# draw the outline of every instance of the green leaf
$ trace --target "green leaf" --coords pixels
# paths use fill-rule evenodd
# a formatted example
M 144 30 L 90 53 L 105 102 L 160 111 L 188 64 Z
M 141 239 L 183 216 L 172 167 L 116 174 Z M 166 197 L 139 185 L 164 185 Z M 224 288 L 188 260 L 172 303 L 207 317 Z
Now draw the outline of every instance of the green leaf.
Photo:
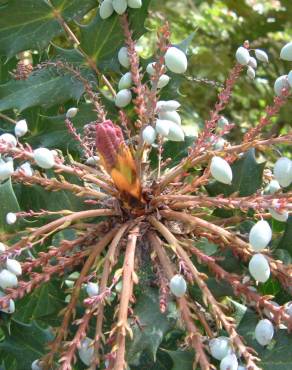
M 128 343 L 127 359 L 130 364 L 134 364 L 136 365 L 143 351 L 147 351 L 152 357 L 155 362 L 156 357 L 156 353 L 165 333 L 174 325 L 171 321 L 167 319 L 167 316 L 161 313 L 159 307 L 159 301 L 158 292 L 156 289 L 146 288 L 141 294 L 135 308 L 135 314 L 139 319 L 143 329 L 142 331 L 136 324 L 132 328 L 134 336 L 133 340 Z
M 259 365 L 265 370 L 291 370 L 292 356 L 291 348 L 292 344 L 292 336 L 287 333 L 287 330 L 276 329 L 274 339 L 271 345 L 264 347 L 258 344 L 254 337 L 254 331 L 259 318 L 254 312 L 248 310 L 244 316 L 238 328 L 239 334 L 243 336 L 249 346 L 255 349 L 262 361 Z
M 30 75 L 30 77 L 26 80 L 12 81 L 0 86 L 0 111 L 11 109 L 17 109 L 21 111 L 29 107 L 40 105 L 47 108 L 66 101 L 71 98 L 78 100 L 84 91 L 82 83 L 73 78 L 71 75 L 59 75 L 55 70 L 46 70 L 38 71 Z
M 39 359 L 44 353 L 44 348 L 47 343 L 53 339 L 53 335 L 49 329 L 44 329 L 39 326 L 34 322 L 29 325 L 24 324 L 15 320 L 12 320 L 9 329 L 5 328 L 5 338 L 0 344 L 0 351 L 3 350 L 7 354 L 12 355 L 16 359 L 17 367 L 13 370 L 24 370 L 31 368 L 31 364 L 35 359 Z
M 52 38 L 62 32 L 62 28 L 54 15 L 52 7 L 46 1 L 34 0 L 9 0 L 1 9 L 0 40 L 0 53 L 10 58 L 18 52 L 30 49 L 42 49 L 46 47 Z M 84 15 L 91 9 L 97 5 L 96 0 L 52 0 L 51 2 L 54 7 L 66 21 L 78 18 Z
M 290 254 L 292 257 L 292 216 L 289 216 L 288 221 L 287 219 L 285 231 L 279 243 L 277 248 L 287 250 Z
M 262 185 L 262 177 L 265 163 L 258 163 L 255 156 L 255 149 L 250 149 L 242 158 L 238 160 L 232 165 L 233 179 L 231 186 L 220 183 L 216 181 L 206 186 L 206 188 L 210 195 L 215 196 L 221 194 L 228 196 L 235 192 L 239 192 L 239 196 L 248 196 L 255 193 Z
M 7 231 L 11 230 L 12 226 L 7 225 L 6 220 L 6 214 L 9 212 L 17 212 L 20 210 L 19 205 L 12 186 L 11 179 L 9 179 L 0 185 L 0 205 L 1 203 L 0 212 L 0 231 Z
M 104 60 L 112 58 L 120 47 L 124 45 L 124 36 L 120 24 L 120 17 L 115 14 L 105 20 L 101 19 L 98 14 L 89 25 L 84 26 L 80 26 L 81 32 L 81 47 L 92 60 L 97 64 Z M 141 9 L 137 10 L 133 9 L 129 11 L 129 15 L 130 27 L 133 32 L 134 39 L 136 39 L 145 33 L 144 23 L 147 15 L 150 0 L 143 0 L 143 5 Z
M 194 353 L 191 351 L 186 351 L 178 350 L 176 351 L 164 350 L 171 358 L 173 362 L 173 367 L 169 370 L 193 370 L 194 357 Z

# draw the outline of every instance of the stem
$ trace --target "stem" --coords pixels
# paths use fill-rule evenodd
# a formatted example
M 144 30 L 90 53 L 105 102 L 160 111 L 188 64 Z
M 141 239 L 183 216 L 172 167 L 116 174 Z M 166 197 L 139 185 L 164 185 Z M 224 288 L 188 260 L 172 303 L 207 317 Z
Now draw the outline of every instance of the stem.
M 13 124 L 16 124 L 17 122 L 17 121 L 2 113 L 0 113 L 0 118 L 1 118 Z

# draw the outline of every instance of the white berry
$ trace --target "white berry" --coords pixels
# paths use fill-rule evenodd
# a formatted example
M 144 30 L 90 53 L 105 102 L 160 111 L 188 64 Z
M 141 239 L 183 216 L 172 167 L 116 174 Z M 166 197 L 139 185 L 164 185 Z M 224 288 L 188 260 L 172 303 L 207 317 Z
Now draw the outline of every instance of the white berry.
M 260 345 L 264 346 L 268 345 L 271 341 L 274 335 L 274 329 L 273 325 L 270 320 L 266 319 L 264 319 L 259 321 L 255 329 L 255 338 Z
M 266 191 L 271 194 L 273 194 L 280 190 L 281 188 L 281 187 L 278 181 L 276 180 L 271 180 L 267 187 L 266 186 Z
M 6 251 L 6 247 L 4 243 L 0 242 L 0 255 Z
M 42 168 L 44 169 L 48 169 L 52 168 L 55 164 L 55 161 L 53 153 L 48 149 L 46 148 L 39 148 L 35 150 L 34 149 L 33 156 L 34 154 L 34 159 L 37 165 Z
M 181 118 L 178 112 L 174 111 L 160 111 L 158 115 L 160 119 L 167 120 L 169 120 L 179 125 L 181 125 Z
M 249 263 L 249 271 L 253 278 L 258 281 L 263 283 L 267 281 L 269 279 L 270 275 L 270 269 L 269 264 L 267 260 L 264 255 L 260 254 L 254 254 Z
M 32 176 L 33 174 L 33 170 L 29 162 L 26 162 L 24 163 L 17 168 L 17 172 L 19 172 L 21 169 L 22 174 L 23 172 L 25 176 Z
M 147 125 L 143 131 L 142 135 L 143 139 L 147 144 L 151 145 L 155 142 L 156 136 L 156 132 L 154 128 L 152 126 L 148 125 L 148 127 Z
M 229 354 L 222 359 L 220 363 L 220 370 L 237 370 L 238 368 L 238 362 L 237 358 L 235 354 Z
M 25 135 L 27 133 L 28 129 L 27 123 L 25 119 L 18 121 L 15 126 L 14 130 L 16 137 L 21 137 Z
M 160 113 L 170 111 L 176 111 L 181 105 L 180 103 L 174 100 L 171 100 L 167 101 L 158 101 L 156 107 L 157 112 Z
M 131 102 L 132 98 L 132 94 L 130 90 L 128 89 L 121 89 L 117 94 L 115 98 L 115 105 L 120 108 L 126 107 Z
M 130 67 L 130 60 L 128 55 L 128 51 L 126 47 L 122 47 L 119 51 L 118 54 L 118 58 L 119 62 L 123 67 L 128 68 Z
M 288 79 L 288 83 L 290 87 L 291 89 L 292 87 L 292 69 L 288 74 L 287 81 Z
M 210 352 L 213 358 L 214 358 L 220 361 L 226 356 L 232 352 L 232 349 L 230 345 L 230 339 L 227 337 L 222 336 L 220 337 L 211 339 L 209 343 Z
M 167 86 L 168 82 L 169 84 L 170 78 L 168 75 L 164 74 L 161 76 L 160 77 L 157 84 L 157 88 L 161 89 L 162 88 L 166 86 Z
M 3 181 L 9 178 L 14 172 L 14 168 L 13 161 L 3 162 L 0 161 L 0 181 Z
M 132 86 L 133 82 L 132 80 L 132 76 L 131 72 L 128 72 L 122 76 L 119 82 L 118 87 L 119 90 L 128 89 Z
M 280 54 L 280 58 L 287 61 L 292 61 L 292 42 L 290 42 L 284 46 L 281 50 Z
M 187 59 L 185 53 L 179 49 L 175 47 L 170 47 L 167 51 L 165 55 L 165 63 L 167 68 L 171 71 L 175 73 L 181 74 L 185 72 L 187 69 Z
M 6 214 L 6 222 L 8 225 L 12 225 L 13 224 L 17 221 L 17 217 L 15 213 L 11 212 L 10 212 Z
M 254 57 L 250 57 L 248 64 L 248 65 L 254 69 L 258 68 L 257 67 L 257 61 Z
M 8 307 L 2 308 L 0 308 L 0 311 L 4 312 L 8 314 L 11 314 L 15 312 L 15 303 L 13 299 L 11 299 L 10 298 Z M 0 297 L 5 297 L 5 293 L 4 293 L 0 291 Z
M 171 123 L 167 120 L 165 120 L 157 119 L 155 128 L 157 133 L 164 137 L 168 135 Z
M 253 250 L 256 251 L 260 251 L 265 248 L 266 248 L 272 238 L 272 231 L 268 222 L 264 220 L 260 220 L 252 227 L 249 233 L 249 242 L 251 245 Z
M 43 369 L 40 365 L 39 359 L 38 359 L 34 361 L 33 362 L 31 366 L 31 370 L 43 370 Z
M 182 275 L 176 274 L 171 279 L 169 284 L 171 293 L 177 297 L 181 297 L 186 293 L 187 287 L 186 281 Z
M 220 119 L 219 119 L 217 124 L 218 128 L 223 129 L 227 124 L 228 126 L 229 122 L 227 118 L 223 116 L 221 116 Z
M 11 259 L 8 258 L 6 262 L 6 267 L 9 271 L 17 276 L 20 276 L 22 273 L 22 269 L 21 265 L 17 260 Z
M 258 60 L 263 62 L 268 63 L 269 59 L 267 53 L 265 51 L 258 49 L 255 50 L 255 55 Z
M 142 0 L 127 0 L 128 4 L 129 7 L 131 8 L 138 9 L 136 8 L 141 8 L 142 6 Z
M 220 157 L 216 156 L 215 155 L 212 159 L 210 169 L 212 176 L 218 181 L 225 184 L 231 184 L 233 176 L 231 167 L 230 166 L 227 161 Z
M 281 186 L 286 187 L 290 185 L 292 181 L 292 163 L 290 159 L 285 157 L 280 157 L 277 161 L 274 166 L 274 176 Z
M 287 75 L 283 75 L 279 77 L 278 77 L 275 82 L 274 85 L 274 90 L 276 95 L 279 96 L 282 94 L 282 90 L 285 89 L 289 89 L 290 87 L 289 83 L 288 82 L 288 77 Z
M 74 107 L 72 107 L 68 109 L 66 113 L 66 117 L 69 118 L 73 118 L 77 115 L 78 111 L 78 108 Z
M 254 69 L 253 69 L 250 65 L 247 70 L 247 75 L 250 79 L 254 79 L 256 74 Z
M 18 280 L 15 274 L 12 273 L 6 269 L 3 269 L 0 273 L 0 285 L 1 289 L 5 290 L 7 288 L 12 288 L 17 287 L 18 283 Z
M 117 13 L 120 15 L 124 14 L 127 8 L 127 4 L 128 5 L 126 0 L 112 0 L 112 4 L 115 11 Z
M 86 291 L 89 297 L 97 296 L 99 293 L 99 285 L 97 283 L 89 282 L 86 287 Z
M 7 133 L 0 135 L 0 141 L 2 141 L 14 147 L 17 145 L 17 139 L 11 134 Z
M 289 213 L 286 211 L 281 212 L 281 213 L 271 208 L 270 207 L 269 212 L 274 219 L 279 221 L 282 222 L 286 222 L 289 216 Z
M 171 121 L 167 121 L 169 122 L 169 132 L 167 136 L 167 138 L 171 141 L 175 141 L 177 142 L 184 141 L 184 137 L 185 137 L 183 129 L 177 124 Z
M 247 65 L 250 59 L 249 51 L 245 48 L 243 47 L 239 47 L 237 50 L 235 55 L 236 57 L 237 62 L 242 65 Z
M 113 14 L 114 10 L 112 2 L 112 0 L 104 0 L 101 4 L 99 10 L 99 14 L 102 19 L 106 19 L 110 17 Z
M 91 363 L 93 359 L 94 353 L 94 351 L 93 340 L 87 337 L 85 337 L 82 341 L 78 350 L 78 353 L 81 360 L 86 366 L 90 366 Z

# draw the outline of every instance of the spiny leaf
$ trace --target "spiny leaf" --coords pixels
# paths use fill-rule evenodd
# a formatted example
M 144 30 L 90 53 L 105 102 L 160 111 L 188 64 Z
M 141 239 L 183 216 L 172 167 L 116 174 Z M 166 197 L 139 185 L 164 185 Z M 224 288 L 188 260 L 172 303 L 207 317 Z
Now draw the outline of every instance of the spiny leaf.
M 164 350 L 171 358 L 173 362 L 173 366 L 170 370 L 193 370 L 194 354 L 192 351 L 186 351 L 178 350 L 176 351 Z

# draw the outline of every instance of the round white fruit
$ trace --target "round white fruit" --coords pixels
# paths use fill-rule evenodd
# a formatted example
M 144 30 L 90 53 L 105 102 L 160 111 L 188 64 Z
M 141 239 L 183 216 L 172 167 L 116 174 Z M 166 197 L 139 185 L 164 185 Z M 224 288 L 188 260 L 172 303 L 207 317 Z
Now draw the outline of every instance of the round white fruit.
M 38 359 L 34 361 L 33 362 L 31 366 L 31 370 L 43 370 L 41 366 L 40 365 L 39 359 Z
M 164 74 L 161 76 L 160 77 L 157 84 L 157 88 L 161 89 L 162 88 L 166 86 L 167 86 L 168 82 L 169 84 L 170 78 L 168 75 Z
M 286 187 L 290 185 L 292 181 L 292 163 L 290 159 L 285 157 L 280 157 L 276 162 L 274 166 L 274 170 L 273 170 L 275 178 L 279 183 L 281 186 Z
M 242 65 L 247 65 L 250 60 L 250 56 L 249 52 L 246 48 L 242 47 L 239 47 L 236 52 L 235 56 L 238 63 Z
M 289 214 L 287 211 L 284 211 L 280 213 L 275 210 L 271 208 L 270 207 L 269 212 L 274 219 L 280 222 L 286 222 L 288 220 Z
M 39 148 L 35 150 L 34 150 L 33 154 L 34 158 L 35 161 L 38 166 L 44 169 L 48 169 L 52 168 L 55 164 L 55 161 L 53 153 L 48 149 L 46 148 Z
M 176 274 L 171 279 L 169 284 L 171 293 L 177 297 L 181 297 L 186 293 L 187 287 L 186 281 L 182 275 Z
M 292 42 L 290 42 L 284 46 L 281 50 L 280 54 L 280 58 L 287 61 L 292 61 Z
M 148 127 L 147 125 L 143 131 L 142 135 L 143 139 L 147 144 L 151 145 L 155 142 L 156 136 L 156 132 L 154 128 L 152 126 L 148 125 Z
M 167 121 L 169 122 L 169 132 L 167 136 L 167 138 L 171 141 L 175 141 L 177 142 L 184 141 L 184 132 L 182 128 L 178 125 L 175 123 L 171 121 Z
M 164 137 L 168 135 L 169 134 L 169 130 L 171 125 L 171 122 L 167 120 L 165 120 L 157 119 L 155 128 L 157 133 Z
M 254 69 L 258 68 L 257 67 L 257 61 L 254 57 L 250 57 L 248 64 L 248 65 Z
M 218 121 L 217 123 L 217 127 L 220 129 L 223 129 L 227 124 L 228 126 L 229 122 L 227 118 L 223 116 L 221 116 Z
M 27 123 L 25 119 L 18 121 L 15 126 L 14 130 L 15 134 L 17 137 L 21 137 L 25 135 L 27 133 L 28 129 Z
M 6 267 L 9 271 L 17 276 L 20 276 L 22 273 L 22 269 L 21 265 L 18 261 L 14 259 L 10 259 L 8 258 L 6 262 Z
M 250 79 L 254 79 L 256 75 L 255 71 L 250 65 L 247 69 L 247 75 Z
M 94 351 L 93 340 L 87 337 L 85 337 L 82 341 L 78 350 L 78 353 L 81 360 L 86 366 L 90 366 L 91 363 L 94 355 Z
M 17 145 L 17 139 L 11 134 L 7 133 L 0 135 L 0 141 L 2 141 L 14 147 Z
M 185 53 L 179 49 L 175 47 L 170 47 L 167 51 L 165 55 L 165 63 L 167 68 L 171 71 L 175 73 L 181 74 L 185 72 L 187 69 L 187 59 Z
M 265 346 L 269 344 L 271 342 L 274 335 L 274 329 L 273 325 L 270 320 L 266 319 L 263 319 L 259 321 L 255 329 L 255 338 L 260 345 Z
M 260 254 L 254 254 L 249 263 L 249 271 L 252 277 L 256 280 L 263 283 L 267 281 L 269 279 L 270 275 L 270 269 L 269 264 L 267 260 L 264 255 Z
M 266 186 L 266 191 L 271 194 L 273 194 L 280 190 L 281 188 L 281 187 L 278 181 L 276 180 L 271 180 L 267 187 Z
M 0 255 L 5 252 L 7 248 L 6 247 L 4 243 L 0 242 Z
M 15 213 L 11 212 L 10 212 L 6 214 L 6 222 L 9 226 L 10 225 L 14 224 L 17 220 L 17 215 Z
M 110 17 L 113 14 L 114 10 L 112 2 L 112 0 L 104 0 L 101 4 L 99 10 L 99 14 L 102 19 L 106 19 Z
M 127 0 L 112 0 L 113 9 L 114 9 L 116 13 L 120 15 L 124 14 L 127 9 Z
M 142 6 L 142 0 L 127 0 L 128 4 L 129 7 L 131 8 L 138 9 L 136 8 L 141 8 Z
M 275 82 L 274 85 L 274 90 L 276 95 L 279 96 L 282 94 L 282 91 L 284 88 L 289 90 L 290 86 L 288 82 L 288 75 L 283 75 L 279 77 L 278 77 Z
M 229 354 L 222 359 L 220 363 L 220 370 L 237 370 L 238 368 L 238 362 L 237 358 L 235 354 Z
M 230 340 L 228 337 L 222 336 L 221 337 L 215 338 L 210 340 L 209 344 L 210 352 L 213 358 L 214 358 L 220 361 L 227 355 L 232 353 L 232 349 L 230 345 Z
M 216 156 L 214 156 L 211 161 L 211 163 L 210 170 L 213 177 L 218 181 L 225 184 L 231 184 L 233 176 L 231 167 L 230 166 L 227 161 L 220 157 Z
M 89 297 L 97 296 L 99 293 L 99 285 L 97 283 L 89 282 L 86 287 L 86 291 Z
M 78 108 L 74 107 L 72 107 L 68 109 L 66 113 L 66 117 L 69 118 L 73 118 L 77 115 L 78 111 Z
M 18 283 L 18 280 L 15 274 L 12 273 L 6 269 L 2 269 L 4 270 L 0 271 L 0 286 L 2 290 L 6 289 L 7 288 L 12 288 L 17 287 Z
M 174 100 L 171 100 L 167 101 L 158 101 L 156 106 L 156 110 L 158 113 L 170 111 L 176 111 L 181 105 L 180 103 Z
M 6 162 L 0 162 L 0 181 L 3 181 L 9 178 L 14 172 L 14 168 L 13 161 L 10 161 Z
M 9 305 L 6 307 L 0 308 L 0 311 L 4 312 L 8 314 L 11 314 L 15 312 L 15 303 L 13 299 L 10 299 L 9 301 Z M 4 297 L 5 295 L 5 293 L 1 291 L 0 292 L 0 297 Z
M 264 220 L 260 220 L 252 227 L 249 233 L 249 242 L 251 245 L 253 250 L 256 251 L 260 251 L 265 248 L 266 248 L 272 238 L 272 231 L 268 222 Z
M 292 70 L 288 73 L 287 80 L 288 78 L 288 83 L 291 89 L 292 87 Z
M 123 67 L 128 68 L 129 68 L 130 64 L 130 60 L 128 55 L 128 51 L 126 47 L 122 47 L 119 51 L 118 54 L 118 58 L 119 62 Z
M 269 59 L 267 53 L 264 51 L 260 49 L 256 49 L 255 51 L 255 55 L 258 60 L 263 62 L 268 63 Z
M 160 111 L 158 115 L 160 119 L 167 120 L 169 120 L 179 125 L 181 125 L 181 118 L 178 112 L 174 111 Z
M 115 105 L 120 108 L 127 107 L 125 106 L 129 105 L 132 99 L 132 94 L 130 90 L 128 89 L 121 89 L 117 94 L 115 98 Z
M 33 174 L 33 170 L 30 163 L 28 162 L 26 162 L 19 166 L 20 167 L 16 170 L 19 171 L 21 171 L 26 176 L 32 176 Z

